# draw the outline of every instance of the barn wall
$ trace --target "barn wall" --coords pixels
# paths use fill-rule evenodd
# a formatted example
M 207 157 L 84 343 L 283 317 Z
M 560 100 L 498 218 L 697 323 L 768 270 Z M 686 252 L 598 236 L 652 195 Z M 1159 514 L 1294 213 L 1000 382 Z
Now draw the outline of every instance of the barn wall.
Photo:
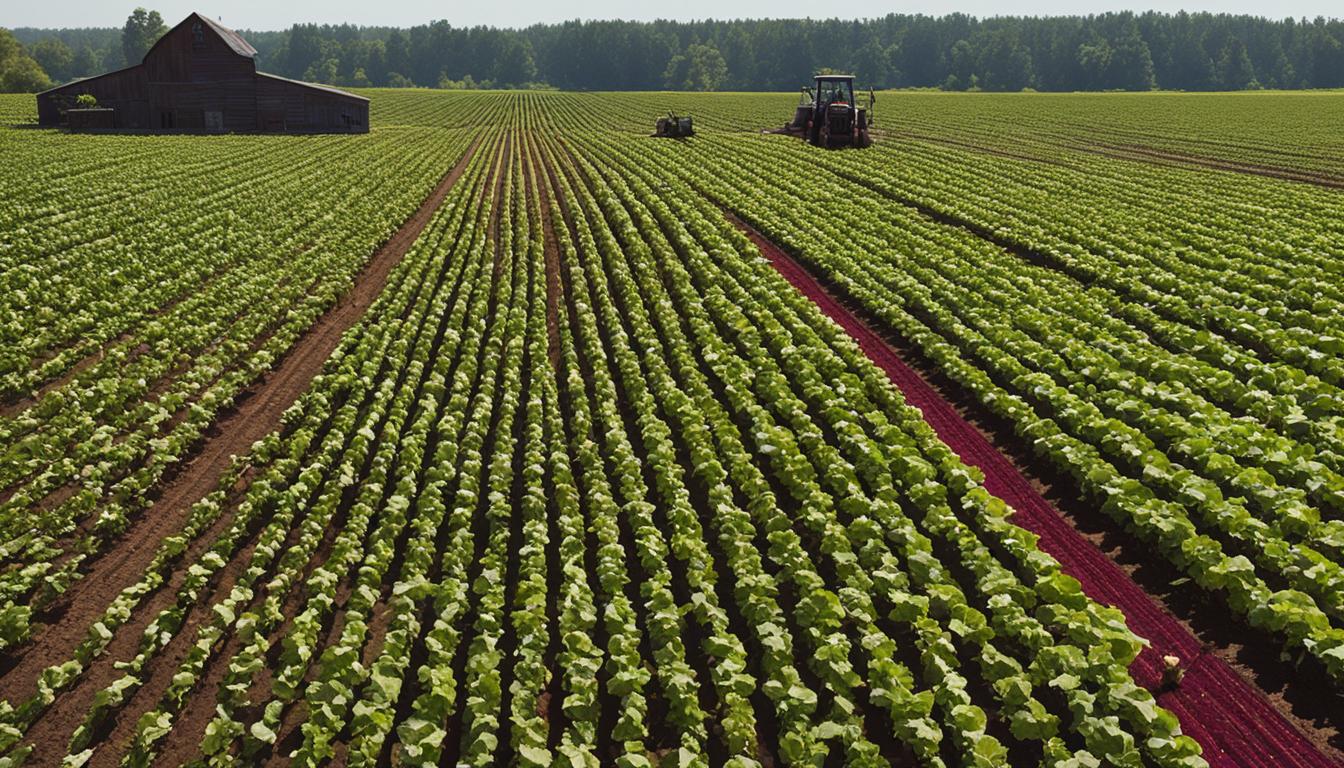
M 108 108 L 78 108 L 70 110 L 67 114 L 68 123 L 71 131 L 87 131 L 110 130 L 115 129 L 115 111 Z
M 258 130 L 254 83 L 250 80 L 203 83 L 149 83 L 150 118 L 155 121 L 154 128 L 194 131 L 208 131 L 217 132 Z M 216 112 L 218 122 L 208 123 L 208 115 Z
M 315 90 L 303 95 L 302 100 L 307 122 L 307 130 L 362 133 L 367 131 L 368 123 L 368 103 Z
M 258 130 L 298 132 L 343 132 L 362 133 L 368 131 L 368 102 L 297 82 L 261 75 L 257 76 L 256 100 L 258 117 Z
M 60 124 L 62 110 L 73 107 L 77 95 L 90 92 L 102 106 L 114 109 L 116 128 L 207 132 L 335 132 L 366 133 L 369 128 L 369 102 L 295 82 L 258 75 L 246 80 L 194 83 L 148 82 L 143 68 L 138 67 L 66 85 L 38 97 L 39 124 L 52 126 Z M 217 112 L 221 122 L 207 125 L 209 112 Z
M 255 91 L 255 61 L 239 54 L 208 25 L 190 19 L 172 30 L 159 41 L 145 57 L 144 64 L 149 90 L 150 118 L 156 128 L 192 131 L 224 132 L 257 130 Z
M 143 69 L 134 67 L 75 82 L 39 95 L 38 99 L 39 123 L 43 125 L 58 125 L 61 121 L 61 112 L 74 106 L 76 98 L 82 94 L 92 94 L 97 100 L 99 105 L 115 110 L 114 121 L 116 128 L 151 128 L 148 90 Z

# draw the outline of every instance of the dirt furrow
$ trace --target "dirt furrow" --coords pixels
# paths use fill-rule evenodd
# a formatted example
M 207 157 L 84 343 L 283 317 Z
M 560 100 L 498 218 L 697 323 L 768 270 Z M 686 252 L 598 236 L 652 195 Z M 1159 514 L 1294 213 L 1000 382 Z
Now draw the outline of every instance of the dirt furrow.
M 990 146 L 972 141 L 965 141 L 944 137 L 908 131 L 892 131 L 889 135 L 916 141 L 934 143 L 968 151 L 991 155 L 1019 161 L 1051 165 L 1072 169 L 1076 167 L 1062 160 L 1042 155 L 1034 155 Z M 883 131 L 875 131 L 878 136 L 882 135 Z
M 756 245 L 780 273 L 853 337 L 865 353 L 884 371 L 912 405 L 918 407 L 939 436 L 969 464 L 979 467 L 986 477 L 985 487 L 1015 509 L 1014 522 L 1040 536 L 1039 546 L 1060 561 L 1066 571 L 1080 580 L 1089 597 L 1122 610 L 1131 629 L 1152 643 L 1130 667 L 1137 683 L 1157 690 L 1160 684 L 1160 656 L 1170 653 L 1182 657 L 1188 667 L 1180 687 L 1161 693 L 1158 700 L 1180 717 L 1184 731 L 1200 743 L 1211 766 L 1245 768 L 1267 765 L 1313 767 L 1337 765 L 1339 757 L 1320 732 L 1304 733 L 1298 727 L 1310 727 L 1298 719 L 1296 728 L 1265 694 L 1215 654 L 1205 652 L 1204 644 L 1122 568 L 1072 525 L 1008 457 L 998 450 L 988 437 L 902 358 L 880 334 L 850 311 L 819 280 L 781 248 L 730 213 L 729 217 Z
M 1160 165 L 1222 171 L 1308 184 L 1330 189 L 1344 189 L 1344 178 L 1316 172 L 1241 162 L 1196 155 L 1190 155 L 1135 145 L 1114 145 L 1097 143 L 1074 145 L 1074 149 L 1111 158 Z
M 67 608 L 48 625 L 34 627 L 34 640 L 13 666 L 0 677 L 0 690 L 21 695 L 34 691 L 42 669 L 67 660 L 117 594 L 140 579 L 163 538 L 181 530 L 192 505 L 212 490 L 234 455 L 246 453 L 253 443 L 278 427 L 283 413 L 306 389 L 347 330 L 357 322 L 380 293 L 391 272 L 423 230 L 476 151 L 479 141 L 474 142 L 415 212 L 371 258 L 359 274 L 351 291 L 314 323 L 277 364 L 274 370 L 239 397 L 235 405 L 216 422 L 190 462 L 164 487 L 146 513 L 138 518 L 109 554 L 71 588 Z

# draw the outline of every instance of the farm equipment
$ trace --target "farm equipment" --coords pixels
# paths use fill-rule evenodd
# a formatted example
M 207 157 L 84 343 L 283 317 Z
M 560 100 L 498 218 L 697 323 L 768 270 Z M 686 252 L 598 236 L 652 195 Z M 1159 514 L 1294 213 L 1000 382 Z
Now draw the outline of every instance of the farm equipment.
M 873 122 L 873 105 L 876 99 L 870 89 L 866 108 L 859 106 L 855 94 L 852 75 L 815 75 L 814 87 L 802 87 L 802 101 L 796 108 L 792 121 L 781 128 L 767 132 L 801 137 L 813 145 L 830 148 L 846 146 L 862 148 L 872 145 L 869 129 Z
M 667 138 L 682 138 L 694 135 L 693 122 L 691 116 L 678 116 L 670 112 L 668 116 L 657 120 L 653 136 Z

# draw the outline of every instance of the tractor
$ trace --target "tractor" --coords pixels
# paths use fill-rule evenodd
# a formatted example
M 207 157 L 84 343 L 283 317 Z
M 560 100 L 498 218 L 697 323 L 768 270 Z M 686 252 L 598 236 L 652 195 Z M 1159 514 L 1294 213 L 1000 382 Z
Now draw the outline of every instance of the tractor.
M 666 118 L 659 118 L 656 122 L 655 131 L 651 136 L 669 138 L 682 138 L 694 135 L 693 122 L 691 116 L 678 116 L 670 112 Z
M 799 136 L 814 146 L 832 148 L 845 146 L 863 148 L 871 145 L 869 129 L 873 123 L 873 108 L 875 97 L 870 89 L 866 108 L 859 105 L 854 90 L 854 75 L 815 75 L 814 87 L 802 87 L 802 102 L 796 108 L 792 122 L 770 133 Z

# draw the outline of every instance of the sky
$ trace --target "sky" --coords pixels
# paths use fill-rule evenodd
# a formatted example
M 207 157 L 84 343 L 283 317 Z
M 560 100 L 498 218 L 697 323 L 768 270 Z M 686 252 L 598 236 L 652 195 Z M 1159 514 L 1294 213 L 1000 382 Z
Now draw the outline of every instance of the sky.
M 1118 10 L 1205 11 L 1252 14 L 1274 17 L 1344 16 L 1340 0 L 1070 0 L 907 0 L 899 4 L 877 0 L 857 0 L 825 6 L 810 0 L 673 0 L 669 2 L 621 2 L 617 0 L 525 0 L 521 2 L 482 2 L 478 0 L 246 0 L 130 0 L 115 2 L 104 0 L 4 0 L 0 2 L 0 27 L 119 27 L 136 4 L 159 11 L 170 26 L 193 10 L 215 17 L 231 28 L 258 30 L 284 29 L 297 22 L 338 23 L 407 27 L 442 18 L 455 26 L 485 25 L 519 27 L 539 22 L 557 22 L 569 19 L 629 19 L 778 18 L 811 16 L 876 17 L 890 12 L 940 15 L 958 11 L 977 16 L 1086 14 Z

